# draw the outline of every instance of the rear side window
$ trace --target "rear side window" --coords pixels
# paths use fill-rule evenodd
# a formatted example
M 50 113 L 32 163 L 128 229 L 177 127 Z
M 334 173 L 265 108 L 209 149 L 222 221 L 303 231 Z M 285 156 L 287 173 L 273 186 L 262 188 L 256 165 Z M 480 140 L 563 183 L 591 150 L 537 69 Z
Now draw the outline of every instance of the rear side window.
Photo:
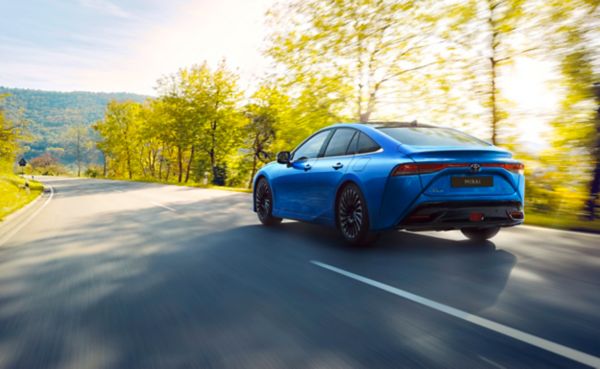
M 379 150 L 380 146 L 373 140 L 365 134 L 364 133 L 360 133 L 357 144 L 356 153 L 360 154 L 365 153 L 373 152 Z
M 343 128 L 341 129 L 337 129 L 330 140 L 326 149 L 324 156 L 337 156 L 346 155 L 350 142 L 354 135 L 356 131 L 352 129 Z
M 474 137 L 452 129 L 432 127 L 381 127 L 380 130 L 400 142 L 401 144 L 419 146 L 490 146 L 490 144 Z
M 355 154 L 357 149 L 357 145 L 360 134 L 359 132 L 356 132 L 352 138 L 350 142 L 347 150 L 347 154 L 351 155 Z

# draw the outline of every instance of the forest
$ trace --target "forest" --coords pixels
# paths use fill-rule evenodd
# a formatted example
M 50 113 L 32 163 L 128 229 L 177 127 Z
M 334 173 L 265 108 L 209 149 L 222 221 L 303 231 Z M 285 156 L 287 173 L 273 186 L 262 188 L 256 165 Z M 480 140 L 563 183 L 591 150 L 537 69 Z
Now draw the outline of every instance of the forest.
M 271 32 L 264 43 L 264 57 L 272 61 L 272 69 L 250 90 L 242 90 L 239 74 L 224 61 L 215 66 L 205 62 L 183 68 L 157 80 L 156 97 L 118 96 L 105 103 L 102 115 L 89 125 L 91 115 L 42 122 L 23 105 L 21 115 L 32 121 L 31 126 L 68 126 L 60 144 L 49 144 L 31 158 L 34 171 L 61 172 L 60 147 L 69 152 L 73 174 L 137 180 L 249 187 L 254 173 L 280 150 L 290 150 L 313 131 L 330 124 L 343 122 L 400 121 L 419 121 L 458 128 L 513 151 L 526 165 L 528 211 L 557 218 L 563 215 L 597 220 L 600 173 L 600 11 L 599 0 L 475 0 L 455 1 L 335 0 L 295 0 L 278 3 L 264 16 Z M 540 60 L 551 66 L 551 82 L 560 97 L 552 110 L 542 113 L 519 108 L 503 89 L 511 67 L 523 60 Z M 6 169 L 22 151 L 28 133 L 14 124 L 19 118 L 2 117 L 0 157 Z M 532 148 L 523 144 L 523 132 L 530 132 L 524 123 L 542 117 L 551 128 L 540 136 L 540 147 Z
M 6 96 L 0 103 L 0 107 L 5 113 L 7 118 L 26 129 L 27 135 L 20 140 L 22 156 L 28 160 L 48 152 L 66 165 L 72 164 L 76 159 L 69 146 L 74 128 L 78 126 L 90 127 L 95 122 L 102 119 L 107 105 L 111 100 L 122 101 L 132 101 L 143 102 L 147 96 L 128 93 L 59 92 L 0 87 L 0 96 Z M 94 150 L 90 150 L 85 162 L 93 163 L 98 162 L 98 153 Z

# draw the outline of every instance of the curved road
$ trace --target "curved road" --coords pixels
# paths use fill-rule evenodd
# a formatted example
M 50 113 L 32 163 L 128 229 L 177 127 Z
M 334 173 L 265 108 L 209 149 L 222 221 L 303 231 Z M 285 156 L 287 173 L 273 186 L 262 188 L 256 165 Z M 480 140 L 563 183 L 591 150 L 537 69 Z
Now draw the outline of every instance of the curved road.
M 384 235 L 375 248 L 348 248 L 333 230 L 291 221 L 273 229 L 260 226 L 251 208 L 250 194 L 141 183 L 57 178 L 42 179 L 55 191 L 0 226 L 0 368 L 397 368 L 574 368 L 600 365 L 600 236 L 527 227 L 504 230 L 493 241 L 478 245 L 468 244 L 458 232 L 418 233 L 397 232 Z

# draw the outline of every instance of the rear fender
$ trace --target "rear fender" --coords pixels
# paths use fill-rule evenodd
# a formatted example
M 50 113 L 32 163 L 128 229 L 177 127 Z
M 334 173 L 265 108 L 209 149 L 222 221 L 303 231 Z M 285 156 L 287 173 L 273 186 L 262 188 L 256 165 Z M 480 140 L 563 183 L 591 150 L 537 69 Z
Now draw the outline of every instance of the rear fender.
M 369 217 L 370 226 L 371 230 L 379 230 L 381 221 L 380 212 L 382 198 L 381 196 L 386 186 L 387 178 L 389 174 L 389 170 L 385 170 L 386 174 L 376 174 L 377 171 L 372 171 L 373 160 L 369 165 L 368 176 L 366 172 L 359 172 L 358 175 L 352 172 L 346 173 L 340 182 L 336 190 L 336 195 L 330 207 L 331 211 L 331 216 L 335 224 L 335 203 L 337 200 L 337 196 L 344 185 L 350 182 L 358 186 L 362 193 L 366 201 L 366 205 Z

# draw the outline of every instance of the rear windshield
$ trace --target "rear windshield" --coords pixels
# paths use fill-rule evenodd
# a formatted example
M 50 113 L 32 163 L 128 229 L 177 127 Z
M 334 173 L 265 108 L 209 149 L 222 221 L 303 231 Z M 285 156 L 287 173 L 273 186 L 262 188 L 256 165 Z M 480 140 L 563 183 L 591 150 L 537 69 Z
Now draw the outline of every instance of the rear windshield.
M 381 127 L 378 129 L 403 144 L 418 146 L 490 146 L 490 144 L 471 136 L 452 129 L 432 127 Z

